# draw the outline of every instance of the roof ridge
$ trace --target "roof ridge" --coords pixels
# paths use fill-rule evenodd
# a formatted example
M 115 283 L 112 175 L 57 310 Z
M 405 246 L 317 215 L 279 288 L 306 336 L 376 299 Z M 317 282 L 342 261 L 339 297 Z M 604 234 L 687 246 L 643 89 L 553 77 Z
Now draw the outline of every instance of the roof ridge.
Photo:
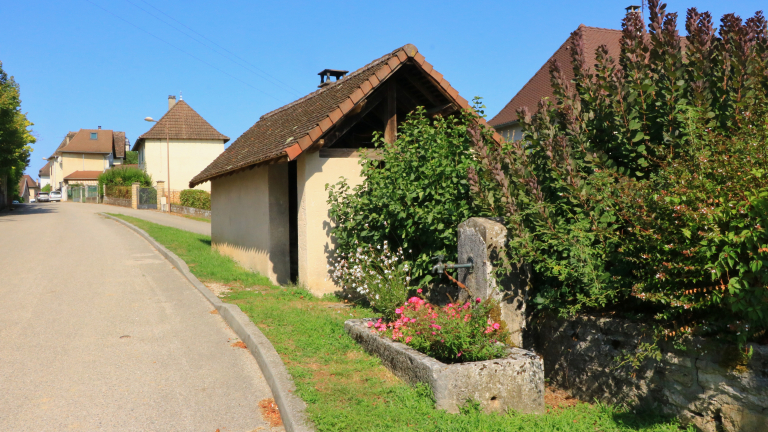
M 335 81 L 330 84 L 312 92 L 292 102 L 267 113 L 261 116 L 260 119 L 265 119 L 275 114 L 307 100 L 346 82 L 351 78 L 352 78 L 381 62 L 395 54 L 398 51 L 404 48 L 406 46 L 403 46 L 370 62 L 345 76 L 343 79 Z
M 578 27 L 581 27 L 589 29 L 604 31 L 617 32 L 621 32 L 623 31 L 619 29 L 603 28 L 604 27 L 589 26 L 582 24 Z

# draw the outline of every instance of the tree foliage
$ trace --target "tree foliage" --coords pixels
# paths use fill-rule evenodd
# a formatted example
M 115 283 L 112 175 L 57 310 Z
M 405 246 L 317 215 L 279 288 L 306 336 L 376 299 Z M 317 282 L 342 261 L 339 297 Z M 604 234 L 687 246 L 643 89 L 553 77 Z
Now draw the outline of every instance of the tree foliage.
M 386 143 L 379 134 L 374 139 L 381 158 L 374 158 L 368 153 L 361 158 L 363 182 L 354 188 L 344 179 L 335 185 L 325 185 L 329 192 L 330 215 L 334 224 L 332 234 L 336 242 L 336 250 L 347 255 L 354 254 L 358 247 L 376 247 L 388 243 L 394 248 L 402 247 L 406 260 L 413 262 L 411 274 L 416 285 L 428 279 L 433 256 L 441 254 L 453 261 L 457 257 L 457 225 L 470 217 L 482 215 L 483 211 L 471 198 L 468 174 L 476 163 L 471 154 L 472 142 L 468 133 L 468 124 L 474 121 L 468 114 L 430 119 L 420 107 L 400 125 L 396 141 L 391 144 Z
M 2 67 L 2 62 L 0 62 L 0 177 L 6 174 L 9 187 L 8 194 L 11 196 L 18 195 L 18 184 L 28 164 L 32 150 L 31 145 L 36 141 L 29 128 L 33 125 L 21 111 L 20 89 L 13 77 L 9 77 Z
M 211 195 L 208 191 L 193 189 L 185 189 L 180 192 L 180 199 L 181 205 L 205 210 L 211 210 Z
M 134 164 L 134 165 L 139 163 L 138 155 L 138 151 L 126 151 L 125 153 L 125 157 L 124 164 Z
M 99 190 L 103 192 L 103 185 L 112 186 L 130 186 L 135 183 L 139 182 L 142 187 L 153 187 L 153 181 L 151 175 L 140 169 L 132 167 L 122 167 L 118 165 L 104 172 L 98 176 Z
M 478 140 L 484 177 L 492 181 L 506 206 L 502 209 L 511 233 L 510 259 L 530 261 L 535 270 L 538 307 L 558 310 L 566 314 L 605 308 L 641 312 L 672 334 L 697 328 L 706 331 L 729 332 L 742 341 L 768 326 L 768 236 L 765 231 L 768 202 L 766 147 L 768 37 L 765 20 L 760 12 L 745 21 L 732 14 L 724 15 L 717 33 L 709 13 L 689 9 L 686 18 L 687 37 L 677 35 L 677 14 L 667 12 L 663 3 L 650 0 L 648 28 L 638 13 L 627 14 L 622 23 L 621 55 L 614 60 L 603 45 L 596 50 L 594 65 L 587 64 L 583 35 L 579 29 L 571 35 L 573 81 L 563 79 L 563 66 L 555 61 L 549 65 L 554 99 L 542 102 L 533 116 L 525 108 L 518 113 L 524 128 L 524 140 L 488 147 Z

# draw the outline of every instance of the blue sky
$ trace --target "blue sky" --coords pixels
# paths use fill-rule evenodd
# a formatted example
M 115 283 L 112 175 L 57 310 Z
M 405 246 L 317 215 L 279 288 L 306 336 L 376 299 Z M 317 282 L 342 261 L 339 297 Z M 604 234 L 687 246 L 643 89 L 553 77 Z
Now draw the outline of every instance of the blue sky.
M 180 95 L 218 130 L 234 140 L 257 121 L 261 115 L 317 89 L 319 71 L 326 68 L 354 70 L 400 46 L 411 42 L 466 99 L 483 96 L 489 118 L 497 113 L 580 24 L 619 29 L 625 6 L 641 3 L 629 0 L 563 1 L 321 1 L 236 1 L 83 0 L 57 1 L 31 0 L 3 2 L 0 24 L 0 58 L 4 69 L 21 84 L 22 108 L 33 123 L 37 141 L 27 173 L 34 177 L 68 130 L 100 127 L 125 131 L 132 143 L 152 125 L 142 120 L 148 115 L 158 119 L 167 109 L 167 95 Z M 683 19 L 688 6 L 712 12 L 717 22 L 724 13 L 735 12 L 746 19 L 766 3 L 757 1 L 682 0 L 668 2 L 668 11 L 677 11 Z

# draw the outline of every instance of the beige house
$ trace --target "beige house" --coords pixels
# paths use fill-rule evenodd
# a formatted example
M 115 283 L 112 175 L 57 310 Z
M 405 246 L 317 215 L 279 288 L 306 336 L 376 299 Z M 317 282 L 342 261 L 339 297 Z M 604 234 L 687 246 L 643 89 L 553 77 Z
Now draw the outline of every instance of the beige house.
M 28 203 L 32 202 L 30 200 L 36 199 L 40 189 L 37 183 L 33 180 L 31 176 L 24 174 L 20 180 L 19 185 L 19 195 L 21 199 L 21 202 Z
M 124 132 L 99 129 L 81 129 L 77 132 L 69 132 L 55 152 L 48 159 L 50 166 L 46 165 L 49 171 L 49 179 L 52 189 L 62 191 L 62 200 L 66 200 L 67 193 L 66 188 L 69 183 L 74 183 L 70 175 L 78 171 L 87 171 L 100 173 L 113 166 L 121 164 L 124 158 L 127 140 Z
M 534 75 L 500 112 L 487 123 L 494 127 L 499 134 L 507 140 L 518 140 L 522 138 L 522 128 L 519 122 L 517 111 L 526 106 L 531 113 L 536 112 L 539 104 L 542 99 L 554 97 L 550 79 L 549 66 L 552 61 L 557 60 L 560 65 L 571 65 L 571 57 L 570 49 L 571 41 L 570 36 L 551 57 Z M 582 24 L 578 27 L 582 30 L 585 46 L 584 52 L 587 59 L 587 64 L 596 64 L 595 52 L 598 47 L 605 45 L 610 56 L 617 59 L 620 53 L 620 43 L 622 32 L 617 30 L 593 27 L 589 27 Z M 569 67 L 562 67 L 563 79 L 567 82 L 574 78 L 573 69 Z
M 152 128 L 137 139 L 132 150 L 139 152 L 139 166 L 152 176 L 154 181 L 165 181 L 169 190 L 176 191 L 187 189 L 191 179 L 224 152 L 224 144 L 230 139 L 214 128 L 182 99 L 177 103 L 174 95 L 168 97 L 169 108 L 165 115 L 154 124 Z M 210 184 L 205 184 L 196 188 L 210 191 Z
M 249 268 L 268 276 L 275 283 L 299 282 L 318 295 L 336 291 L 327 269 L 334 245 L 330 232 L 326 184 L 334 184 L 344 176 L 353 185 L 360 183 L 359 148 L 372 147 L 372 133 L 383 131 L 386 140 L 393 142 L 396 136 L 397 122 L 418 106 L 424 106 L 430 115 L 448 114 L 470 106 L 410 43 L 353 72 L 327 69 L 321 72 L 320 89 L 285 106 L 264 115 L 208 167 L 192 179 L 190 187 L 211 181 L 212 195 L 212 246 Z
M 38 173 L 39 181 L 39 185 L 41 189 L 47 185 L 51 184 L 50 178 L 51 172 L 51 168 L 52 162 L 49 160 L 44 167 L 40 169 Z

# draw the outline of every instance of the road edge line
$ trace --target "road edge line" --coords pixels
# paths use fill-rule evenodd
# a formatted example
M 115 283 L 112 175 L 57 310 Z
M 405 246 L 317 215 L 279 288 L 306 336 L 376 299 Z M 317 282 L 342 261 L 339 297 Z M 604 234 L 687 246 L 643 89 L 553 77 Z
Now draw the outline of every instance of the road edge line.
M 271 343 L 241 309 L 235 305 L 222 302 L 220 298 L 216 296 L 189 271 L 187 264 L 172 252 L 159 243 L 143 230 L 128 222 L 105 213 L 98 214 L 119 222 L 135 232 L 147 241 L 163 255 L 215 308 L 225 321 L 245 344 L 257 362 L 271 390 L 287 432 L 313 432 L 314 428 L 306 416 L 306 403 L 295 394 L 296 387 L 282 360 Z

